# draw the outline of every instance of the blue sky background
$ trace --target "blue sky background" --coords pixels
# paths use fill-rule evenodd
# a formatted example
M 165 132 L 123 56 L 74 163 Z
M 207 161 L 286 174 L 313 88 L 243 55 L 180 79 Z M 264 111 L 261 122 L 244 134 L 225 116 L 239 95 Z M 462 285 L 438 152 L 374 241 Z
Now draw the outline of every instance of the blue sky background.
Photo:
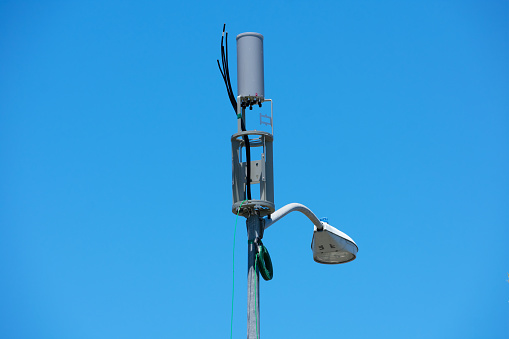
M 252 30 L 265 36 L 265 93 L 274 100 L 275 206 L 301 202 L 353 238 L 359 246 L 358 258 L 350 264 L 329 266 L 314 263 L 310 249 L 313 225 L 301 214 L 291 214 L 266 231 L 264 240 L 274 263 L 274 280 L 261 283 L 261 336 L 267 338 L 508 338 L 509 332 L 509 1 L 267 1 L 249 2 L 199 1 L 159 2 L 107 1 L 0 1 L 0 338 L 228 338 L 230 333 L 234 216 L 231 212 L 231 136 L 236 130 L 236 121 L 217 67 L 222 25 L 228 23 L 233 88 L 236 94 L 235 35 Z M 246 234 L 242 218 L 237 233 L 233 338 L 246 336 Z

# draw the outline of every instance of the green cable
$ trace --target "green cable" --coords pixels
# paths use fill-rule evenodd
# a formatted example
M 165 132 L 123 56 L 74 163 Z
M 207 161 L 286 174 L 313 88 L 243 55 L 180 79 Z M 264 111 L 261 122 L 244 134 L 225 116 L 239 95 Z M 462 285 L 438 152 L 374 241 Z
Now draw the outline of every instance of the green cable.
M 259 262 L 260 268 L 260 275 L 261 273 L 263 279 L 267 281 L 271 280 L 273 277 L 273 268 L 271 260 L 269 253 L 267 249 L 259 239 L 258 244 L 258 250 L 257 259 L 255 259 Z
M 234 232 L 233 251 L 233 270 L 232 295 L 232 302 L 231 321 L 231 328 L 230 339 L 232 339 L 233 318 L 234 298 L 234 273 L 235 275 L 234 266 L 235 246 L 236 230 L 238 218 L 241 208 L 242 205 L 247 199 L 243 201 L 242 202 L 239 207 L 238 210 L 236 217 Z
M 260 239 L 254 240 L 256 241 L 249 240 L 247 244 L 256 244 L 258 251 L 256 255 L 255 260 L 259 265 L 260 273 L 265 281 L 270 281 L 273 277 L 273 268 L 270 256 L 268 251 L 266 247 L 265 247 Z

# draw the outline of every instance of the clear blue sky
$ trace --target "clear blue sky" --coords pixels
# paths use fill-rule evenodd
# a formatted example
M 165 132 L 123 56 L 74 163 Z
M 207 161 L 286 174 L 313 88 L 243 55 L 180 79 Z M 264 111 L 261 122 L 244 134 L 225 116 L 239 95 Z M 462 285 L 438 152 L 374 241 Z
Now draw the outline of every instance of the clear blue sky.
M 509 1 L 262 1 L 254 2 L 198 1 L 26 1 L 0 1 L 0 338 L 229 338 L 230 331 L 234 216 L 231 212 L 231 164 L 230 137 L 236 130 L 236 121 L 217 67 L 223 22 L 229 31 L 232 81 L 236 93 L 235 35 L 252 30 L 265 36 L 265 93 L 274 100 L 275 206 L 301 202 L 353 238 L 360 247 L 356 261 L 334 267 L 314 263 L 310 247 L 313 225 L 301 214 L 291 214 L 266 231 L 264 240 L 274 263 L 274 280 L 261 283 L 261 333 L 263 338 L 509 338 Z M 243 218 L 237 232 L 234 338 L 246 337 L 246 236 Z

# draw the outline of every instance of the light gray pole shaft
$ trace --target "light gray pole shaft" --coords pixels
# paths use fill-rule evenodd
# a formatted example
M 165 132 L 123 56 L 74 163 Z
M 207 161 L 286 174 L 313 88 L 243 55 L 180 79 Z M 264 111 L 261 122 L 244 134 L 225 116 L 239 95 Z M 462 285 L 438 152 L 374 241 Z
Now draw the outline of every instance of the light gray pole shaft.
M 260 310 L 259 303 L 260 305 L 259 290 L 259 270 L 257 266 L 255 273 L 255 261 L 257 250 L 257 246 L 251 242 L 257 238 L 261 238 L 261 229 L 262 219 L 257 215 L 252 215 L 247 218 L 248 244 L 248 288 L 247 317 L 247 339 L 255 339 L 259 338 L 260 324 Z

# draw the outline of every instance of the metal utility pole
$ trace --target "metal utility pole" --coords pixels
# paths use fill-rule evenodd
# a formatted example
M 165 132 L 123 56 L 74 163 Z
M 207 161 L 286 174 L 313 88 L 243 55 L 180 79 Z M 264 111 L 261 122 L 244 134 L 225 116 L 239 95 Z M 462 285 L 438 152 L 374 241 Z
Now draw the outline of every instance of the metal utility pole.
M 293 203 L 285 206 L 276 211 L 274 201 L 273 150 L 273 110 L 272 99 L 265 99 L 264 82 L 263 35 L 251 32 L 239 34 L 236 38 L 237 44 L 237 73 L 238 97 L 233 96 L 229 75 L 227 45 L 227 34 L 223 26 L 223 37 L 221 41 L 222 67 L 218 59 L 218 64 L 227 89 L 229 99 L 238 120 L 238 132 L 231 136 L 232 152 L 232 187 L 233 199 L 232 212 L 246 218 L 248 242 L 247 339 L 260 339 L 260 288 L 259 279 L 260 275 L 266 280 L 272 280 L 272 264 L 268 253 L 262 242 L 264 230 L 292 211 L 299 211 L 306 215 L 315 226 L 312 242 L 313 257 L 316 262 L 327 264 L 338 264 L 354 260 L 358 249 L 354 241 L 344 233 L 331 226 L 323 219 L 319 220 L 313 212 L 304 205 Z M 252 130 L 247 130 L 246 115 L 246 107 L 250 111 L 257 106 L 261 107 L 264 102 L 270 102 L 270 115 L 259 113 L 259 123 L 271 132 L 264 130 L 258 126 Z M 223 38 L 226 42 L 226 49 L 223 45 Z
M 260 299 L 259 268 L 255 266 L 256 255 L 258 252 L 256 240 L 261 238 L 261 227 L 262 223 L 260 217 L 256 214 L 248 217 L 247 221 L 248 243 L 248 281 L 247 296 L 248 300 L 247 305 L 247 338 L 259 338 L 260 328 Z
M 236 204 L 246 200 L 242 205 L 247 227 L 248 243 L 247 335 L 247 339 L 258 339 L 260 332 L 260 296 L 259 271 L 260 267 L 256 265 L 259 247 L 263 234 L 261 215 L 266 215 L 274 211 L 273 194 L 272 147 L 272 134 L 253 130 L 248 132 L 246 124 L 246 107 L 252 109 L 253 105 L 261 106 L 265 100 L 264 93 L 263 35 L 256 33 L 245 33 L 237 35 L 237 76 L 238 82 L 237 112 L 239 132 L 232 137 L 234 210 L 237 212 Z M 261 147 L 261 157 L 257 159 L 248 158 L 256 147 Z M 256 192 L 251 189 L 259 185 L 259 199 L 255 199 Z M 243 152 L 246 156 L 246 162 L 242 158 Z M 269 122 L 272 126 L 272 115 Z

